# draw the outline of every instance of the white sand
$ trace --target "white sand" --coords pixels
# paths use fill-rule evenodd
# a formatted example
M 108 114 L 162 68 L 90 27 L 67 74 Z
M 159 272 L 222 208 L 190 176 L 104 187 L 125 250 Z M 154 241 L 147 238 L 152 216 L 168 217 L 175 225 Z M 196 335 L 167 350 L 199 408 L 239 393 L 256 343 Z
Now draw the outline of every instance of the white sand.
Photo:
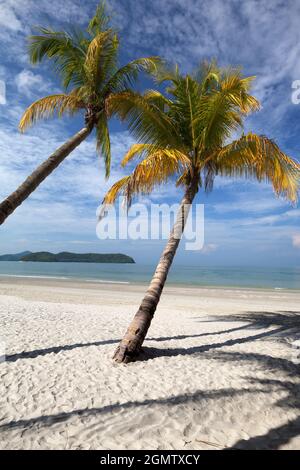
M 235 446 L 241 448 L 300 449 L 300 410 L 299 365 L 291 342 L 299 337 L 300 315 L 300 292 L 181 288 L 167 287 L 145 344 L 145 360 L 124 366 L 112 363 L 111 357 L 118 341 L 139 304 L 145 287 L 126 285 L 108 285 L 62 281 L 0 278 L 0 336 L 6 347 L 7 361 L 0 363 L 0 449 L 209 449 Z

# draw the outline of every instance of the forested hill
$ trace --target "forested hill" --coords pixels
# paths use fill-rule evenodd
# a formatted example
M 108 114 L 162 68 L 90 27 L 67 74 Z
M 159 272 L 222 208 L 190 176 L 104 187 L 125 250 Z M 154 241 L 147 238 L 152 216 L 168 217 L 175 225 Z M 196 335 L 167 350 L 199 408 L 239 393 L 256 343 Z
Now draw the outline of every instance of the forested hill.
M 135 263 L 134 259 L 124 254 L 118 253 L 98 254 L 100 253 L 87 253 L 83 254 L 67 252 L 63 252 L 56 254 L 49 252 L 38 252 L 34 253 L 30 252 L 27 252 L 14 255 L 4 255 L 0 256 L 0 261 L 8 261 L 41 262 L 71 262 L 94 263 Z

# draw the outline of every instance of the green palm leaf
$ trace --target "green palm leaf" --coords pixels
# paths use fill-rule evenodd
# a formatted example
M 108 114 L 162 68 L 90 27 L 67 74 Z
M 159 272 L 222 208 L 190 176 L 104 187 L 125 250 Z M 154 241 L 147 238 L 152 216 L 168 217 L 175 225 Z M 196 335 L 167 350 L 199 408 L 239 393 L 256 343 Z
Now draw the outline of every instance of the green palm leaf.
M 100 155 L 104 158 L 106 174 L 106 178 L 108 178 L 110 173 L 111 157 L 111 148 L 109 132 L 108 126 L 108 122 L 105 113 L 102 113 L 97 122 L 96 127 L 96 133 L 97 149 L 100 153 Z

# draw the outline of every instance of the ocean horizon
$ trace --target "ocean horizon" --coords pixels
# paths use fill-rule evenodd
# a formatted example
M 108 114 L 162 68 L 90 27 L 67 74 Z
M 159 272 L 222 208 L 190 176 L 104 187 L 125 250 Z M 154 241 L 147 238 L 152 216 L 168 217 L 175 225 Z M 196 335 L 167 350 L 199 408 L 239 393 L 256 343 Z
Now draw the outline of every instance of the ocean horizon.
M 300 268 L 252 267 L 225 266 L 219 267 L 174 265 L 171 269 L 168 278 L 167 285 L 178 285 L 189 286 L 247 288 L 300 290 Z M 59 262 L 54 263 L 42 262 L 20 262 L 2 261 L 0 265 L 0 277 L 14 277 L 45 278 L 67 280 L 78 280 L 105 283 L 128 284 L 147 284 L 150 280 L 155 269 L 154 265 L 138 264 L 75 263 Z

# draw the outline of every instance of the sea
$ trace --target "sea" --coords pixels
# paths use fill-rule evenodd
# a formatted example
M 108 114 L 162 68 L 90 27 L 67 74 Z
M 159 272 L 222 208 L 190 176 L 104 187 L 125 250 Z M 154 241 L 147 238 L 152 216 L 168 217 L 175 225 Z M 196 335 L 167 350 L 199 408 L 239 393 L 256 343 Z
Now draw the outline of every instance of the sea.
M 250 288 L 284 290 L 300 290 L 300 267 L 293 268 L 255 267 L 223 267 L 187 266 L 176 264 L 171 268 L 168 278 L 168 285 Z M 149 265 L 137 264 L 110 264 L 76 263 L 8 262 L 3 260 L 0 264 L 0 282 L 2 277 L 18 277 L 58 279 L 90 281 L 102 283 L 131 284 L 148 284 L 156 267 Z

